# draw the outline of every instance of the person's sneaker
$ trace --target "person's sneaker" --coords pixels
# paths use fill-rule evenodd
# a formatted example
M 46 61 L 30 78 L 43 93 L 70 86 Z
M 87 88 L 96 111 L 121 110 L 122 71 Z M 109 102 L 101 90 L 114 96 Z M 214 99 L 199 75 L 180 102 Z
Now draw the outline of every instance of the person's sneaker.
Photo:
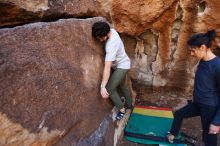
M 169 143 L 172 143 L 170 144 L 174 143 L 175 136 L 173 135 L 169 132 L 167 132 L 166 137 Z
M 119 111 L 117 114 L 116 119 L 119 120 L 123 118 L 125 114 L 125 112 L 123 112 Z

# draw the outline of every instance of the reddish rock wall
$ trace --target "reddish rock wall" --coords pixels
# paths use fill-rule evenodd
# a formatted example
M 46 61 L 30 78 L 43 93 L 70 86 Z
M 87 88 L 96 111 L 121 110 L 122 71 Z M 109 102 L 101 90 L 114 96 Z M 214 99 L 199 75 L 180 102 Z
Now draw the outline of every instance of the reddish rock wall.
M 42 21 L 54 21 L 60 18 L 69 18 L 78 17 L 85 18 L 97 16 L 103 16 L 107 18 L 110 18 L 108 12 L 106 13 L 105 9 L 107 9 L 106 4 L 106 2 L 102 2 L 102 4 L 98 1 L 94 0 L 73 0 L 75 1 L 69 0 L 26 0 L 22 1 L 12 0 L 1 0 L 0 3 L 0 27 L 4 27 L 20 25 L 27 23 Z M 103 9 L 102 5 L 105 6 Z
M 120 0 L 99 0 L 95 1 L 91 0 L 76 1 L 62 0 L 54 1 L 50 0 L 24 1 L 20 2 L 13 0 L 5 0 L 0 3 L 2 16 L 0 20 L 1 26 L 13 25 L 13 23 L 22 23 L 46 20 L 48 21 L 57 19 L 60 17 L 66 18 L 71 17 L 88 17 L 101 16 L 106 17 L 121 34 L 125 36 L 129 36 L 124 39 L 129 47 L 128 51 L 133 62 L 131 77 L 146 85 L 154 87 L 175 87 L 178 89 L 190 89 L 192 84 L 194 69 L 197 61 L 191 59 L 187 50 L 186 42 L 189 36 L 193 33 L 200 32 L 204 32 L 210 29 L 217 29 L 219 36 L 220 34 L 219 26 L 220 22 L 218 11 L 220 5 L 218 0 L 213 1 L 209 0 L 189 1 L 191 0 L 158 0 L 154 1 L 148 0 L 142 0 L 134 1 L 130 0 L 126 1 Z M 136 43 L 134 48 L 133 42 L 126 41 L 127 38 L 129 40 L 134 39 Z M 220 50 L 217 50 L 217 54 L 219 54 Z
M 132 60 L 132 68 L 129 74 L 133 80 L 137 81 L 144 85 L 156 88 L 160 87 L 164 88 L 192 90 L 194 72 L 196 68 L 197 60 L 192 58 L 187 50 L 187 39 L 194 33 L 207 31 L 209 29 L 216 29 L 220 37 L 220 17 L 219 13 L 220 4 L 219 0 L 200 0 L 196 1 L 186 0 L 138 0 L 134 1 L 130 0 L 125 1 L 121 0 L 79 0 L 75 1 L 67 0 L 31 0 L 27 1 L 7 0 L 0 0 L 0 27 L 11 27 L 28 23 L 40 21 L 55 21 L 61 18 L 70 18 L 74 17 L 83 19 L 60 20 L 56 22 L 38 23 L 0 30 L 0 88 L 0 121 L 4 126 L 0 127 L 0 144 L 17 145 L 50 145 L 56 143 L 56 145 L 66 145 L 70 144 L 81 145 L 90 144 L 92 138 L 98 133 L 100 128 L 105 130 L 113 129 L 113 125 L 106 117 L 110 112 L 111 105 L 104 100 L 101 100 L 98 90 L 102 72 L 102 60 L 104 53 L 100 45 L 91 36 L 91 30 L 92 23 L 102 18 L 87 19 L 83 20 L 85 18 L 98 16 L 102 16 L 109 20 L 116 29 L 120 32 L 126 47 L 128 54 Z M 104 145 L 107 143 L 112 144 L 105 136 L 103 139 L 98 139 L 93 143 Z M 10 131 L 11 127 L 16 127 L 17 131 L 24 133 L 22 137 L 17 137 L 16 131 Z M 218 55 L 220 50 L 215 50 Z M 114 133 L 110 130 L 110 136 Z
M 91 36 L 91 27 L 94 22 L 102 19 L 98 17 L 93 19 L 79 20 L 75 19 L 67 20 L 62 20 L 51 23 L 37 23 L 9 29 L 0 29 L 0 42 L 1 46 L 0 53 L 0 93 L 1 97 L 0 108 L 0 112 L 5 114 L 10 122 L 21 124 L 22 128 L 36 135 L 44 128 L 48 128 L 48 138 L 54 130 L 58 131 L 46 142 L 58 142 L 58 145 L 65 145 L 74 144 L 93 133 L 99 126 L 105 117 L 109 116 L 111 111 L 112 106 L 106 100 L 102 100 L 99 94 L 99 88 L 103 66 L 102 60 L 103 58 L 103 51 L 100 44 L 96 43 Z M 0 135 L 6 136 L 5 140 L 0 141 L 0 145 L 8 144 L 12 144 L 7 137 L 6 131 L 2 130 L 0 125 Z M 16 145 L 23 146 L 19 137 L 9 137 L 17 141 Z M 109 139 L 108 143 L 112 143 L 113 139 Z M 53 139 L 62 135 L 60 139 Z M 113 122 L 108 122 L 109 126 Z M 25 141 L 24 137 L 21 141 Z M 29 137 L 25 139 L 28 141 Z
M 170 87 L 173 89 L 184 89 L 189 90 L 192 88 L 194 71 L 196 67 L 197 61 L 191 57 L 187 49 L 187 41 L 190 35 L 197 32 L 204 32 L 210 29 L 216 29 L 220 36 L 220 31 L 219 27 L 220 21 L 218 11 L 219 1 L 213 1 L 209 0 L 205 1 L 191 1 L 187 0 L 171 1 L 152 1 L 148 0 L 140 1 L 120 1 L 116 0 L 112 2 L 112 17 L 113 23 L 117 30 L 126 36 L 124 39 L 126 46 L 129 50 L 128 51 L 132 59 L 132 70 L 131 75 L 133 79 L 137 80 L 141 83 L 155 88 L 160 87 Z M 131 38 L 137 39 L 134 41 L 127 41 L 133 39 Z M 216 50 L 217 54 L 219 54 L 219 50 Z

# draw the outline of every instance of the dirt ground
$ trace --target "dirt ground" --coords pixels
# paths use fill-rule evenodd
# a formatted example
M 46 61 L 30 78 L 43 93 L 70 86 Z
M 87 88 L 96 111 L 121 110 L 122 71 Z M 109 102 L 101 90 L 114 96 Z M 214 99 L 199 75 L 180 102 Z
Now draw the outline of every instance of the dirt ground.
M 174 91 L 168 90 L 164 91 L 160 90 L 155 90 L 155 91 L 149 88 L 141 86 L 138 86 L 137 90 L 136 88 L 137 96 L 135 103 L 135 105 L 153 106 L 160 107 L 168 107 L 173 109 L 173 111 L 174 111 L 184 106 L 187 102 L 188 99 L 189 101 L 192 97 L 192 92 Z M 202 131 L 199 117 L 195 117 L 195 118 L 184 119 L 183 124 L 181 130 L 182 131 L 188 135 L 192 136 L 197 138 L 196 146 L 203 146 L 202 141 Z M 123 139 L 119 144 L 119 146 L 144 146 L 144 145 L 133 143 Z M 218 146 L 220 146 L 220 135 L 218 138 Z

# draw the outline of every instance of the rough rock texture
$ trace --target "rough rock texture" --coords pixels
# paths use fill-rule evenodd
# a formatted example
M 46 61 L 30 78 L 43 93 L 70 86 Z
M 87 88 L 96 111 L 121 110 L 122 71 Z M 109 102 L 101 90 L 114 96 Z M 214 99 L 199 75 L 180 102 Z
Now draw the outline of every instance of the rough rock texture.
M 6 116 L 0 115 L 1 122 L 8 126 L 0 126 L 0 145 L 10 145 L 23 146 L 30 141 L 34 145 L 49 145 L 54 142 L 59 146 L 76 145 L 78 142 L 91 135 L 101 126 L 104 134 L 96 141 L 91 141 L 98 144 L 104 139 L 107 129 L 113 124 L 112 120 L 105 122 L 102 121 L 109 116 L 112 108 L 111 104 L 106 100 L 101 99 L 99 92 L 99 87 L 103 66 L 102 60 L 104 53 L 100 44 L 92 39 L 91 32 L 91 27 L 94 22 L 102 19 L 98 18 L 92 19 L 78 19 L 62 20 L 51 23 L 37 23 L 9 29 L 0 29 L 0 42 L 1 46 L 0 53 L 0 108 L 0 112 Z M 16 133 L 12 130 L 10 125 L 20 125 Z M 113 139 L 107 138 L 106 145 L 113 143 Z M 19 131 L 26 131 L 23 138 L 19 133 Z M 44 137 L 38 139 L 34 137 L 40 137 L 42 132 Z M 48 137 L 48 140 L 41 142 L 42 139 Z M 107 135 L 111 135 L 113 138 L 113 131 Z
M 113 0 L 112 3 L 112 17 L 116 27 L 117 27 L 118 31 L 128 33 L 132 35 L 136 35 L 141 33 L 145 31 L 147 28 L 151 28 L 151 25 L 159 18 L 163 15 L 164 15 L 167 10 L 175 4 L 176 4 L 176 1 L 170 0 L 165 0 L 167 1 L 161 0 L 157 0 L 153 1 L 149 0 L 138 0 L 134 2 L 133 0 L 127 0 L 126 2 L 122 0 Z
M 220 1 L 216 0 L 212 0 L 214 1 L 202 1 L 198 6 L 198 15 L 194 25 L 193 30 L 195 32 L 203 32 L 208 30 L 209 29 L 216 29 L 219 36 L 220 36 L 220 16 L 218 11 L 220 8 Z M 220 50 L 219 48 L 213 51 L 217 54 L 216 55 L 220 56 Z
M 104 145 L 107 143 L 112 144 L 106 136 L 105 131 L 111 131 L 107 137 L 111 137 L 113 125 L 108 116 L 110 109 L 109 103 L 100 99 L 98 91 L 101 76 L 103 51 L 98 43 L 91 38 L 90 29 L 93 22 L 101 19 L 75 20 L 62 20 L 57 22 L 47 23 L 39 23 L 13 28 L 0 30 L 0 100 L 0 122 L 5 121 L 3 125 L 14 125 L 12 126 L 4 126 L 0 131 L 0 144 L 11 144 L 18 139 L 21 140 L 14 145 L 36 144 L 41 143 L 45 145 L 56 143 L 56 145 L 89 145 L 93 142 L 94 145 Z M 132 61 L 132 68 L 129 73 L 133 81 L 136 81 L 148 87 L 158 88 L 159 87 L 166 88 L 191 90 L 193 82 L 194 74 L 198 61 L 192 58 L 187 50 L 187 39 L 194 33 L 207 31 L 209 29 L 216 29 L 220 37 L 220 0 L 135 0 L 73 0 L 25 0 L 21 1 L 13 0 L 0 0 L 0 27 L 10 27 L 27 23 L 39 21 L 55 21 L 61 18 L 85 18 L 97 16 L 102 16 L 109 20 L 112 24 L 120 33 L 125 44 L 126 50 Z M 23 137 L 18 137 L 19 133 L 25 133 Z M 9 130 L 15 126 L 18 131 Z M 219 55 L 220 49 L 214 51 Z
M 137 80 L 141 83 L 155 88 L 160 87 L 170 87 L 173 89 L 184 89 L 188 90 L 192 88 L 194 72 L 197 64 L 196 60 L 192 58 L 187 50 L 187 41 L 190 35 L 197 32 L 204 32 L 210 29 L 216 29 L 220 36 L 220 31 L 219 27 L 220 21 L 218 12 L 220 4 L 217 0 L 213 1 L 209 0 L 205 1 L 192 1 L 188 0 L 170 1 L 154 1 L 148 0 L 131 2 L 131 0 L 127 1 L 116 0 L 112 2 L 112 18 L 114 25 L 118 31 L 125 35 L 124 39 L 125 45 L 128 49 L 129 55 L 132 59 L 132 70 L 130 74 L 133 79 Z M 217 50 L 215 54 L 219 54 L 219 50 Z
M 121 34 L 124 38 L 125 44 L 127 48 L 126 50 L 132 59 L 132 70 L 130 74 L 132 78 L 148 86 L 157 87 L 174 87 L 177 89 L 191 89 L 193 81 L 193 77 L 197 62 L 196 60 L 191 58 L 189 53 L 187 50 L 187 40 L 190 35 L 197 32 L 204 32 L 210 29 L 216 29 L 220 36 L 220 21 L 218 12 L 220 5 L 218 0 L 200 0 L 196 1 L 186 0 L 157 0 L 153 1 L 149 0 L 141 0 L 135 1 L 129 0 L 125 1 L 121 0 L 83 0 L 79 1 L 61 0 L 40 0 L 34 1 L 32 0 L 19 2 L 14 0 L 2 0 L 0 3 L 0 10 L 1 14 L 0 21 L 1 26 L 5 26 L 10 25 L 44 20 L 49 21 L 55 20 L 59 18 L 80 17 L 84 18 L 86 17 L 101 16 L 106 17 Z M 215 54 L 220 54 L 218 49 Z
M 109 1 L 97 0 L 63 0 L 24 0 L 20 1 L 16 0 L 0 0 L 0 27 L 5 27 L 24 24 L 27 23 L 39 21 L 52 21 L 61 18 L 83 17 L 84 18 L 98 16 L 103 16 L 107 18 L 110 18 L 109 9 L 108 11 L 110 5 Z
M 219 34 L 220 33 L 220 29 L 219 31 L 220 25 L 220 16 L 218 11 L 220 8 L 220 1 L 216 0 L 205 0 L 207 1 L 202 1 L 198 4 L 196 5 L 198 10 L 197 15 L 197 17 L 194 24 L 194 32 L 207 31 L 209 29 L 214 29 L 212 28 L 218 29 Z
M 0 113 L 0 130 L 1 128 L 0 135 L 0 145 L 3 146 L 36 146 L 51 145 L 55 143 L 62 135 L 63 134 L 62 131 L 57 130 L 53 130 L 49 132 L 48 133 L 48 129 L 44 127 L 37 133 L 32 133 L 25 129 L 19 124 L 11 122 L 6 116 Z

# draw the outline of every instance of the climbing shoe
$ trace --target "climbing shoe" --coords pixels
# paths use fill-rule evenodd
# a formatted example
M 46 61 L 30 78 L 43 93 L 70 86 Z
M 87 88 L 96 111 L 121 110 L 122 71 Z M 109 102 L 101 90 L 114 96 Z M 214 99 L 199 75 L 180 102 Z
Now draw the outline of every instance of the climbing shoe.
M 123 118 L 125 114 L 125 112 L 123 112 L 119 111 L 117 114 L 116 119 L 119 120 Z
M 167 132 L 166 137 L 169 143 L 172 143 L 170 144 L 174 143 L 175 136 L 173 135 L 169 132 Z

